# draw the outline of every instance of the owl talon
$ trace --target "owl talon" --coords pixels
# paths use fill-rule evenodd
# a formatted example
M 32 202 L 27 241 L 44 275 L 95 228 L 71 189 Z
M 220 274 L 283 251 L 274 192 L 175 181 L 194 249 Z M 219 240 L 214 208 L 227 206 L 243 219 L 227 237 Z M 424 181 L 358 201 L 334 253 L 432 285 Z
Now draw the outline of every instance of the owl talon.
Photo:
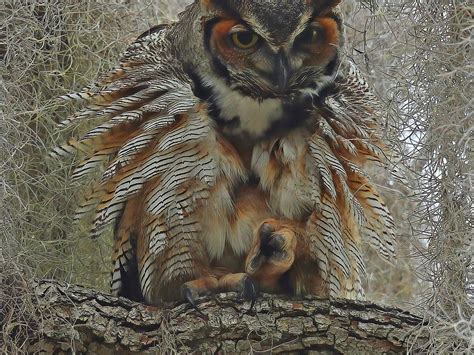
M 254 307 L 258 296 L 258 291 L 256 283 L 249 277 L 247 276 L 246 278 L 245 276 L 243 288 L 241 295 L 241 298 L 252 301 L 250 307 L 248 311 L 252 311 Z
M 240 299 L 250 300 L 252 303 L 252 307 L 258 295 L 258 290 L 255 281 L 248 275 L 244 273 L 237 273 L 233 274 L 227 274 L 221 277 L 219 281 L 220 291 L 223 292 L 238 292 Z
M 242 291 L 240 295 L 242 299 L 250 300 L 252 303 L 252 308 L 258 295 L 258 291 L 255 282 L 248 276 L 244 278 L 243 283 L 243 287 Z
M 203 313 L 196 304 L 195 301 L 195 297 L 194 293 L 191 289 L 191 288 L 183 284 L 182 289 L 182 295 L 185 301 L 190 304 L 193 309 L 197 311 L 200 315 L 206 319 L 208 319 L 208 316 Z

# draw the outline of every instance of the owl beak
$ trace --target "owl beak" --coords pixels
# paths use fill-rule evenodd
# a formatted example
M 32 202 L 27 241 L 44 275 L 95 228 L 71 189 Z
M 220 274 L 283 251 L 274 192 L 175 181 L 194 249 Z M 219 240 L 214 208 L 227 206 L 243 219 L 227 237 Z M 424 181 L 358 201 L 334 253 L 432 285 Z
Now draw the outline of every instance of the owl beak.
M 274 65 L 274 79 L 272 80 L 278 93 L 285 93 L 287 90 L 289 82 L 290 72 L 291 68 L 287 57 L 284 53 L 280 52 L 276 55 Z

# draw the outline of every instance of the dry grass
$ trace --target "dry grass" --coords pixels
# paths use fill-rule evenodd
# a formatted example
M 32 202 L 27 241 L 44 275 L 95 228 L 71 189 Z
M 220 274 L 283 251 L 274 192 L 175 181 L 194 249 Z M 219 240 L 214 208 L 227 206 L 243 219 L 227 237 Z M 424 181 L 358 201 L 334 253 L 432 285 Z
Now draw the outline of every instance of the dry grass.
M 55 123 L 69 112 L 55 102 L 55 98 L 67 92 L 79 89 L 94 80 L 97 75 L 112 66 L 123 49 L 141 32 L 155 24 L 171 9 L 151 0 L 136 2 L 132 5 L 120 2 L 84 0 L 78 1 L 51 1 L 3 1 L 0 5 L 0 54 L 2 61 L 0 69 L 0 246 L 0 310 L 3 341 L 0 341 L 0 352 L 14 353 L 24 351 L 23 343 L 31 336 L 38 336 L 36 324 L 41 320 L 32 306 L 28 283 L 31 278 L 55 278 L 107 289 L 109 273 L 109 241 L 105 238 L 92 241 L 85 232 L 85 226 L 73 226 L 71 220 L 80 189 L 67 178 L 72 165 L 48 159 L 47 152 L 65 137 L 65 132 L 58 132 Z
M 381 97 L 386 100 L 388 117 L 387 134 L 397 133 L 412 191 L 394 184 L 395 189 L 412 196 L 408 199 L 389 200 L 400 226 L 400 233 L 404 257 L 409 257 L 409 264 L 398 262 L 394 272 L 384 276 L 379 270 L 373 271 L 391 284 L 395 281 L 398 290 L 410 288 L 408 300 L 412 302 L 413 311 L 424 314 L 432 339 L 421 349 L 410 349 L 434 354 L 445 353 L 470 353 L 474 344 L 473 290 L 472 193 L 472 133 L 474 128 L 472 97 L 472 46 L 473 10 L 468 1 L 422 1 L 412 2 L 398 0 L 384 3 L 371 13 L 350 1 L 349 33 L 354 40 L 353 56 L 372 80 Z M 403 194 L 390 194 L 397 197 Z
M 385 174 L 380 174 L 377 181 L 399 225 L 399 257 L 393 266 L 388 266 L 370 255 L 368 294 L 372 300 L 399 305 L 426 316 L 433 339 L 422 349 L 411 349 L 430 353 L 469 352 L 473 346 L 473 295 L 472 190 L 472 60 L 472 10 L 466 1 L 416 1 L 397 0 L 385 2 L 366 1 L 362 3 L 347 0 L 345 4 L 349 48 L 348 53 L 364 71 L 386 103 L 388 139 L 398 142 L 397 149 L 402 152 L 411 188 L 398 184 Z M 67 132 L 58 132 L 54 123 L 69 112 L 53 100 L 59 95 L 82 87 L 115 63 L 119 54 L 137 34 L 158 22 L 157 18 L 176 14 L 179 2 L 137 1 L 131 5 L 124 1 L 11 1 L 0 4 L 0 160 L 0 318 L 2 325 L 1 351 L 11 353 L 22 352 L 28 339 L 37 335 L 42 316 L 35 313 L 27 281 L 35 277 L 60 279 L 107 290 L 110 252 L 108 239 L 89 240 L 85 226 L 72 226 L 71 219 L 80 191 L 67 177 L 72 165 L 48 159 L 47 151 L 63 139 Z

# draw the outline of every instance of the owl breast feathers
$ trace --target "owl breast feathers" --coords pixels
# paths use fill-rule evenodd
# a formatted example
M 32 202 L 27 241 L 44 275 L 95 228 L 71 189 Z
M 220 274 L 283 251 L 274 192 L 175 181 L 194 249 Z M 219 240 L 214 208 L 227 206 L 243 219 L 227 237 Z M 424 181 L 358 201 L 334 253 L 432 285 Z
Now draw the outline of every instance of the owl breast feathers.
M 150 29 L 129 46 L 117 67 L 80 92 L 64 95 L 64 101 L 85 101 L 84 108 L 60 124 L 70 126 L 92 119 L 101 123 L 79 139 L 71 139 L 52 153 L 61 156 L 78 150 L 83 156 L 72 176 L 78 179 L 100 168 L 103 175 L 78 210 L 77 219 L 91 212 L 95 215 L 91 235 L 96 236 L 114 223 L 112 293 L 155 304 L 184 298 L 191 302 L 199 295 L 224 291 L 238 291 L 245 297 L 254 297 L 256 288 L 269 293 L 314 294 L 326 297 L 362 298 L 364 267 L 361 252 L 362 241 L 369 241 L 385 259 L 394 255 L 394 225 L 391 215 L 362 168 L 368 162 L 386 164 L 391 153 L 380 137 L 378 104 L 360 73 L 344 56 L 342 23 L 336 1 L 322 0 L 269 1 L 201 0 L 187 7 L 177 22 Z

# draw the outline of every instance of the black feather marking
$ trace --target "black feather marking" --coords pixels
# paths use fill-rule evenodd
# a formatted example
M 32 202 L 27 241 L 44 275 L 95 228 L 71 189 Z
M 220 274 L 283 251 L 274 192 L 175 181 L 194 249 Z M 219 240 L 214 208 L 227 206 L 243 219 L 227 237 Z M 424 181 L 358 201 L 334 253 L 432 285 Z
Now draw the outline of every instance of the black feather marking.
M 136 248 L 135 242 L 137 236 L 132 233 L 129 236 L 129 240 L 132 246 L 131 251 L 131 258 L 127 258 L 126 264 L 128 271 L 120 262 L 120 273 L 121 287 L 117 295 L 122 296 L 134 301 L 143 302 L 144 298 L 141 292 L 141 289 L 139 281 L 138 265 L 136 255 L 134 251 Z

